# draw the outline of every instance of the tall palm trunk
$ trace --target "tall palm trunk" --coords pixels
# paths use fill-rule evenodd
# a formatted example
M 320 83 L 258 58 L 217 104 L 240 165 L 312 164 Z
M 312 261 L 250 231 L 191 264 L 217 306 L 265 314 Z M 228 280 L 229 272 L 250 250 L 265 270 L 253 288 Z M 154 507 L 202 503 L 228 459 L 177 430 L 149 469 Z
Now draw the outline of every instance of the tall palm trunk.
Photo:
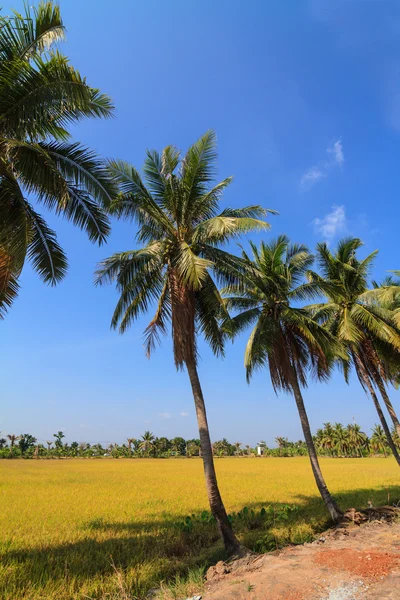
M 219 491 L 213 459 L 213 454 L 208 425 L 205 405 L 203 395 L 195 361 L 191 360 L 186 362 L 194 399 L 196 411 L 203 462 L 208 498 L 211 511 L 217 523 L 225 548 L 228 552 L 232 554 L 240 550 L 240 544 L 234 533 L 230 523 Z
M 365 366 L 361 360 L 359 360 L 353 355 L 354 362 L 359 380 L 364 390 L 367 389 L 373 401 L 379 418 L 387 439 L 390 448 L 397 462 L 400 467 L 400 457 L 391 435 L 390 430 L 376 394 Z
M 291 384 L 297 407 L 304 436 L 308 450 L 309 457 L 313 473 L 318 489 L 331 517 L 334 522 L 339 522 L 344 515 L 329 491 L 323 476 L 319 463 L 312 436 L 309 422 L 303 399 L 296 375 L 292 366 L 291 380 Z
M 385 386 L 382 380 L 380 378 L 378 382 L 378 387 L 383 400 L 385 404 L 389 414 L 391 418 L 396 431 L 399 436 L 400 434 L 400 423 L 397 417 L 397 415 L 387 393 Z

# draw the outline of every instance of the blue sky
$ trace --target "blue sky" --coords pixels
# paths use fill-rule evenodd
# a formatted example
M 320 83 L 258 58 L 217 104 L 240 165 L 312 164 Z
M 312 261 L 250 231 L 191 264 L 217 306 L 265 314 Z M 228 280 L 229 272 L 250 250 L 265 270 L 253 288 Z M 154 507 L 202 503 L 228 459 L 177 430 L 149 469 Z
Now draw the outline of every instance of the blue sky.
M 257 203 L 279 210 L 281 216 L 272 218 L 270 238 L 282 232 L 312 248 L 324 238 L 333 246 L 342 235 L 357 235 L 365 241 L 365 252 L 380 249 L 373 276 L 380 279 L 388 269 L 400 268 L 397 246 L 400 178 L 398 163 L 400 143 L 400 4 L 394 0 L 258 0 L 244 1 L 131 0 L 65 0 L 60 3 L 69 38 L 62 48 L 91 84 L 110 94 L 116 106 L 115 120 L 82 123 L 73 135 L 105 156 L 122 158 L 141 168 L 146 149 L 173 144 L 184 150 L 210 127 L 218 134 L 220 179 L 232 174 L 235 180 L 224 199 L 223 206 L 240 206 Z M 44 441 L 61 428 L 69 440 L 113 442 L 139 436 L 147 428 L 157 435 L 197 437 L 193 403 L 186 373 L 175 372 L 169 339 L 149 362 L 145 357 L 140 338 L 147 321 L 142 320 L 123 337 L 108 329 L 117 293 L 111 288 L 95 289 L 92 283 L 95 263 L 115 251 L 134 248 L 134 227 L 115 222 L 108 246 L 96 247 L 68 223 L 53 216 L 48 217 L 69 257 L 69 274 L 57 288 L 46 288 L 28 266 L 24 271 L 20 296 L 1 327 L 2 402 L 0 409 L 0 430 L 4 433 L 32 432 Z M 216 360 L 202 344 L 200 369 L 209 415 L 212 437 L 253 444 L 264 438 L 271 446 L 275 436 L 302 437 L 293 398 L 273 395 L 267 372 L 258 373 L 250 386 L 245 383 L 243 360 L 245 337 L 228 346 L 225 361 Z M 311 383 L 304 395 L 314 429 L 326 420 L 348 422 L 355 418 L 368 433 L 377 420 L 371 403 L 354 380 L 348 387 L 337 374 L 328 384 Z M 399 393 L 392 392 L 394 402 L 399 404 Z

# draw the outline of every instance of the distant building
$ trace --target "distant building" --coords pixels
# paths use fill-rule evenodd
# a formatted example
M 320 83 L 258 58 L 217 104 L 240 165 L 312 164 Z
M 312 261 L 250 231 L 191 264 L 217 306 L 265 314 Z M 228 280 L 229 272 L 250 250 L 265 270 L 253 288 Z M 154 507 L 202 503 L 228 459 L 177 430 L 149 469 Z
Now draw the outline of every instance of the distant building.
M 257 444 L 257 455 L 259 456 L 263 456 L 265 452 L 266 444 L 266 443 L 262 441 Z

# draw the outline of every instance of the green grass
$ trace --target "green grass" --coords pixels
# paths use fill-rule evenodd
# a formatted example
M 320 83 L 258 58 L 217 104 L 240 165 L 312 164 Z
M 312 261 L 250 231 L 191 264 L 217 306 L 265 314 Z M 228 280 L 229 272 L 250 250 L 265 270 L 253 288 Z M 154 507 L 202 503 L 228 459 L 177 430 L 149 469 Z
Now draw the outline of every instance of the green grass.
M 0 598 L 10 600 L 130 599 L 143 599 L 149 588 L 158 586 L 161 580 L 175 583 L 177 599 L 184 588 L 184 577 L 190 571 L 194 586 L 203 567 L 224 556 L 215 525 L 204 517 L 192 518 L 188 526 L 184 524 L 186 515 L 197 514 L 208 509 L 201 460 L 83 460 L 77 459 L 56 461 L 0 461 Z M 254 549 L 268 550 L 291 542 L 300 543 L 310 539 L 327 525 L 327 516 L 316 491 L 307 458 L 227 458 L 216 461 L 221 490 L 229 513 L 248 507 L 234 522 L 242 542 Z M 370 458 L 366 459 L 320 459 L 329 486 L 343 508 L 366 506 L 369 500 L 376 505 L 399 500 L 398 467 L 393 459 Z M 266 517 L 260 515 L 260 508 L 269 506 Z M 283 505 L 296 506 L 296 510 L 280 510 Z

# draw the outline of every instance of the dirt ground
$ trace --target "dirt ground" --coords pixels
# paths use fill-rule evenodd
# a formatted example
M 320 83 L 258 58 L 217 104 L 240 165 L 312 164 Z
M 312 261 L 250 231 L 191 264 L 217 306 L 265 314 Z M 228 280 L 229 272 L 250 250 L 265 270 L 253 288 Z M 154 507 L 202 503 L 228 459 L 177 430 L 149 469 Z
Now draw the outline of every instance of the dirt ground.
M 206 590 L 203 595 L 203 600 L 376 600 L 400 600 L 400 522 L 392 523 L 372 522 L 359 526 L 355 525 L 327 532 L 318 541 L 300 546 L 289 547 L 274 553 L 240 560 L 228 565 L 220 563 L 208 571 Z

